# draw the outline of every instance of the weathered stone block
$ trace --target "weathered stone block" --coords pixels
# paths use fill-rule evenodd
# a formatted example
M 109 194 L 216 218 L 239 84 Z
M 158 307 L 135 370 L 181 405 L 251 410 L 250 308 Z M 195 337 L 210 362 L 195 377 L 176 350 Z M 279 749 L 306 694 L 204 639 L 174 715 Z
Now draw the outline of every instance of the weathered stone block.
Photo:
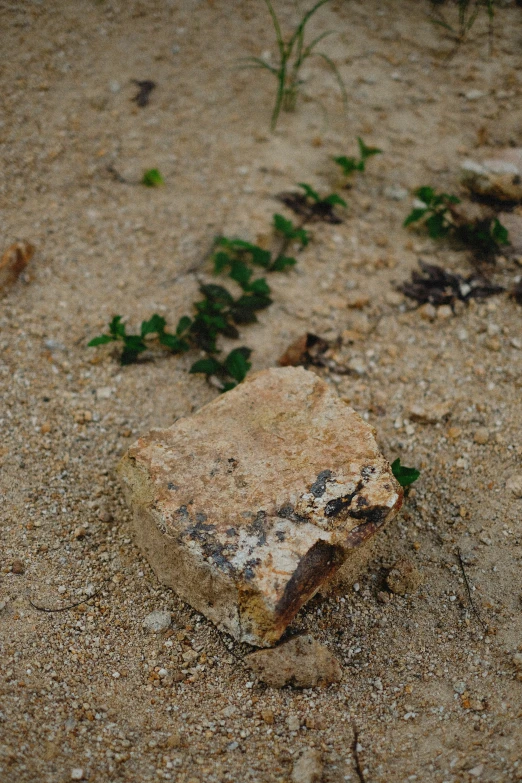
M 352 551 L 395 515 L 402 504 L 402 491 L 375 442 L 373 430 L 316 375 L 299 367 L 264 370 L 168 429 L 154 430 L 133 445 L 121 462 L 120 471 L 128 501 L 133 510 L 137 540 L 160 580 L 233 637 L 261 647 L 275 644 L 300 608 L 343 563 Z

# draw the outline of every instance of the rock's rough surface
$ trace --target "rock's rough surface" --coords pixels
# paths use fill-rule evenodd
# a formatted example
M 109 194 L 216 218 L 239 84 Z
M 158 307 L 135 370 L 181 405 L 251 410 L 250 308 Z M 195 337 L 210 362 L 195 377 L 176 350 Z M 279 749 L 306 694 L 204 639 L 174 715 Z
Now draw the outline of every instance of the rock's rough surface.
M 342 670 L 338 661 L 327 648 L 315 640 L 309 635 L 303 635 L 292 639 L 270 650 L 260 650 L 246 656 L 245 662 L 255 673 L 261 681 L 273 687 L 281 688 L 287 685 L 302 688 L 309 688 L 337 682 L 342 678 Z
M 133 510 L 138 542 L 161 581 L 176 590 L 181 597 L 234 637 L 258 646 L 270 646 L 276 642 L 299 609 L 342 564 L 353 550 L 396 514 L 401 505 L 403 493 L 376 444 L 372 428 L 334 394 L 328 385 L 314 374 L 298 367 L 265 370 L 168 429 L 154 430 L 131 446 L 119 468 L 128 500 Z

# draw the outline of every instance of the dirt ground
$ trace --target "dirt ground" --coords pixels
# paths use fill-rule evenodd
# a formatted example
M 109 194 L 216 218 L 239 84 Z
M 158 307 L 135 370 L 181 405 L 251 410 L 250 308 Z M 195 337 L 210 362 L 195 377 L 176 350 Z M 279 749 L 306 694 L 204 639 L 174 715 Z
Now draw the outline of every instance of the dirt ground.
M 489 56 L 485 18 L 479 17 L 466 44 L 449 60 L 450 38 L 428 21 L 429 3 L 403 0 L 335 1 L 316 13 L 309 34 L 336 30 L 322 45 L 340 69 L 349 97 L 345 114 L 335 81 L 319 60 L 304 65 L 304 93 L 295 113 L 282 115 L 276 134 L 268 130 L 275 89 L 269 72 L 237 70 L 237 57 L 276 55 L 272 26 L 262 0 L 58 0 L 1 2 L 1 248 L 23 238 L 37 247 L 28 272 L 0 301 L 1 462 L 0 639 L 0 779 L 5 783 L 53 783 L 82 777 L 94 782 L 167 780 L 186 783 L 289 781 L 300 749 L 311 746 L 323 752 L 324 782 L 522 781 L 522 685 L 512 658 L 522 647 L 522 502 L 505 488 L 510 475 L 522 471 L 522 351 L 520 306 L 503 294 L 427 321 L 396 289 L 422 259 L 467 274 L 472 270 L 467 253 L 402 227 L 415 188 L 425 184 L 459 194 L 458 167 L 463 159 L 487 157 L 495 148 L 522 144 L 522 10 L 507 2 L 497 10 L 493 56 Z M 197 297 L 198 276 L 211 279 L 206 253 L 217 233 L 254 240 L 268 233 L 274 211 L 288 212 L 273 197 L 302 180 L 327 193 L 338 185 L 333 155 L 355 155 L 357 134 L 383 150 L 354 181 L 342 225 L 314 224 L 312 241 L 291 272 L 271 276 L 274 302 L 241 337 L 253 351 L 253 369 L 273 366 L 290 341 L 309 330 L 331 339 L 345 334 L 338 354 L 352 369 L 349 375 L 323 374 L 375 429 L 385 454 L 423 471 L 399 518 L 377 537 L 370 560 L 357 579 L 311 601 L 291 625 L 291 632 L 309 631 L 337 655 L 344 668 L 343 682 L 324 690 L 272 690 L 254 681 L 241 659 L 245 652 L 161 585 L 133 543 L 131 524 L 114 471 L 119 458 L 138 435 L 190 413 L 218 394 L 200 377 L 187 374 L 195 354 L 177 358 L 156 352 L 154 360 L 121 368 L 108 348 L 86 348 L 114 314 L 122 314 L 133 328 L 157 311 L 174 324 Z M 404 557 L 422 573 L 423 586 L 404 597 L 385 592 L 385 570 Z M 448 402 L 450 417 L 429 425 L 409 420 L 411 405 Z M 172 631 L 155 636 L 141 626 L 146 615 L 157 608 L 172 611 Z M 490 276 L 506 286 L 521 272 L 515 259 L 499 258 Z M 158 83 L 146 108 L 136 106 L 134 78 Z M 166 184 L 153 190 L 138 184 L 146 168 L 159 168 Z M 285 30 L 299 19 L 293 2 L 276 2 Z M 101 593 L 73 610 L 55 613 L 38 612 L 30 603 L 56 608 L 86 599 L 101 588 Z M 459 548 L 479 616 L 473 611 L 457 555 Z M 360 772 L 354 762 L 354 722 L 358 730 Z

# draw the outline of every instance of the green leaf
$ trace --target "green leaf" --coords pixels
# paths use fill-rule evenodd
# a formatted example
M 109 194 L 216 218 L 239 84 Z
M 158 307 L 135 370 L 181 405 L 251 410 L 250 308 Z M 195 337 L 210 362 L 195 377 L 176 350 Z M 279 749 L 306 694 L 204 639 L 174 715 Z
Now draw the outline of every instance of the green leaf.
M 114 339 L 117 339 L 125 336 L 125 326 L 122 322 L 122 316 L 114 316 L 109 325 L 109 330 Z
M 426 225 L 430 237 L 436 239 L 445 236 L 449 233 L 450 227 L 446 221 L 443 212 L 436 212 L 429 216 L 426 221 Z
M 345 176 L 352 174 L 353 172 L 357 170 L 357 163 L 355 159 L 356 158 L 343 156 L 333 157 L 334 162 L 336 162 L 342 169 Z
M 229 250 L 240 255 L 248 254 L 251 258 L 253 264 L 267 268 L 270 262 L 270 252 L 258 246 L 243 240 L 235 238 L 231 239 L 224 237 L 219 237 L 217 240 L 217 244 L 227 248 Z
M 106 344 L 115 340 L 116 338 L 112 336 L 108 335 L 102 335 L 92 339 L 88 344 L 88 347 L 94 347 L 100 345 Z
M 239 260 L 232 260 L 231 265 L 230 278 L 236 281 L 242 288 L 246 288 L 252 275 L 252 270 L 243 262 Z
M 412 223 L 416 222 L 422 218 L 428 211 L 428 207 L 424 208 L 416 208 L 412 210 L 403 223 L 403 227 L 406 227 Z
M 357 140 L 360 152 L 361 162 L 365 162 L 367 158 L 378 154 L 382 154 L 382 150 L 378 148 L 374 147 L 368 147 L 364 142 L 361 137 L 357 137 Z
M 309 244 L 309 233 L 302 228 L 299 228 L 294 225 L 291 220 L 288 220 L 280 214 L 277 213 L 273 215 L 273 220 L 274 228 L 286 238 L 289 239 L 296 239 L 301 242 L 302 246 L 305 247 Z
M 231 258 L 226 252 L 220 251 L 215 253 L 213 258 L 214 262 L 214 270 L 216 274 L 222 273 L 232 262 Z
M 316 203 L 321 200 L 319 194 L 309 185 L 305 183 L 298 183 L 298 186 L 304 190 L 306 196 Z
M 142 179 L 142 184 L 148 187 L 154 187 L 159 186 L 165 184 L 162 176 L 157 168 L 153 168 L 145 172 Z
M 428 206 L 430 206 L 435 196 L 435 192 L 434 189 L 428 186 L 423 186 L 415 191 L 415 196 Z
M 407 487 L 418 479 L 420 475 L 420 471 L 418 469 L 401 466 L 400 458 L 397 458 L 392 464 L 391 466 L 393 474 L 401 487 Z
M 269 271 L 282 271 L 289 267 L 296 265 L 297 262 L 295 258 L 283 256 L 278 256 L 272 264 Z
M 200 290 L 206 298 L 212 302 L 216 302 L 220 304 L 229 305 L 234 301 L 232 296 L 228 290 L 221 286 L 213 284 L 200 285 Z
M 493 239 L 497 244 L 502 245 L 508 244 L 510 243 L 508 230 L 501 224 L 498 218 L 494 218 L 493 223 L 491 230 L 491 235 Z
M 160 344 L 168 348 L 171 352 L 175 353 L 179 353 L 186 352 L 190 347 L 189 343 L 185 340 L 179 338 L 178 336 L 164 332 L 159 336 L 159 340 Z
M 160 334 L 164 332 L 165 327 L 166 323 L 166 319 L 161 316 L 157 314 L 154 314 L 149 321 L 143 321 L 141 327 L 141 336 L 144 337 L 149 334 L 155 333 Z
M 222 393 L 224 393 L 231 390 L 237 386 L 237 382 L 225 382 L 221 390 Z
M 189 329 L 192 323 L 192 319 L 188 316 L 184 316 L 179 319 L 176 329 L 176 335 L 179 336 Z
M 332 193 L 323 200 L 323 202 L 332 205 L 339 205 L 343 207 L 347 207 L 347 204 L 345 200 L 341 198 L 338 194 Z
M 189 371 L 190 374 L 202 373 L 206 375 L 207 377 L 211 375 L 218 374 L 224 369 L 221 363 L 214 358 L 211 357 L 194 362 Z
M 259 278 L 248 285 L 246 290 L 253 293 L 268 297 L 271 293 L 271 289 L 267 283 L 265 278 Z
M 247 373 L 251 369 L 251 364 L 248 360 L 251 354 L 251 350 L 245 347 L 241 347 L 233 350 L 229 353 L 224 362 L 224 366 L 229 375 L 237 381 L 239 382 L 243 381 Z

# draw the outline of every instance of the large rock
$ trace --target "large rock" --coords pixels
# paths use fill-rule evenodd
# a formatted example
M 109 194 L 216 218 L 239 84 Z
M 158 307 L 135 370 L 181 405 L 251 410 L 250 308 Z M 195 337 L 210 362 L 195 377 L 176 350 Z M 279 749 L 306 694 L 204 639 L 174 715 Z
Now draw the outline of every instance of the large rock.
M 379 453 L 373 430 L 316 375 L 299 367 L 263 371 L 166 430 L 154 430 L 136 442 L 121 461 L 120 470 L 128 502 L 133 508 L 137 540 L 160 580 L 218 626 L 239 640 L 259 646 L 273 646 L 300 608 L 347 559 L 351 552 L 396 514 L 402 503 L 402 492 L 385 458 Z
M 522 148 L 511 148 L 497 151 L 494 159 L 487 160 L 481 163 L 471 160 L 464 161 L 461 166 L 461 179 L 463 183 L 469 190 L 477 195 L 489 197 L 503 201 L 514 202 L 522 201 Z
M 246 656 L 245 662 L 265 684 L 279 688 L 289 685 L 302 688 L 311 688 L 320 685 L 326 685 L 340 681 L 342 677 L 342 670 L 338 661 L 329 650 L 314 639 L 309 635 L 303 635 L 292 639 L 270 650 L 260 650 Z

